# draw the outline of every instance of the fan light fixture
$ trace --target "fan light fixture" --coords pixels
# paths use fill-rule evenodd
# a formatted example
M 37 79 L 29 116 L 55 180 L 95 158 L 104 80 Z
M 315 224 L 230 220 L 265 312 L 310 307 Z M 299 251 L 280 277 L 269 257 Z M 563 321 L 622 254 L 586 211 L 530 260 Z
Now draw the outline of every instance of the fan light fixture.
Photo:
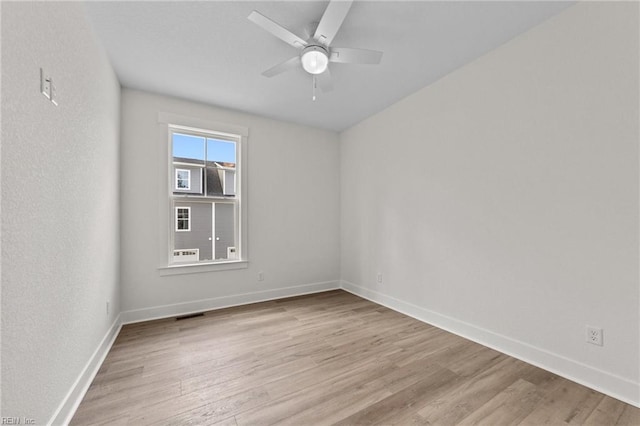
M 315 75 L 323 73 L 327 69 L 329 60 L 327 50 L 319 46 L 309 46 L 303 50 L 301 57 L 301 62 L 304 70 L 311 74 Z
M 313 34 L 304 39 L 293 33 L 254 9 L 249 15 L 248 19 L 287 44 L 299 50 L 298 54 L 264 71 L 262 75 L 266 77 L 273 77 L 289 70 L 302 68 L 312 76 L 312 99 L 316 100 L 316 89 L 318 88 L 324 92 L 332 91 L 331 73 L 327 66 L 329 62 L 350 64 L 376 64 L 380 63 L 383 52 L 364 49 L 344 47 L 333 47 L 332 42 L 355 0 L 330 0 Z

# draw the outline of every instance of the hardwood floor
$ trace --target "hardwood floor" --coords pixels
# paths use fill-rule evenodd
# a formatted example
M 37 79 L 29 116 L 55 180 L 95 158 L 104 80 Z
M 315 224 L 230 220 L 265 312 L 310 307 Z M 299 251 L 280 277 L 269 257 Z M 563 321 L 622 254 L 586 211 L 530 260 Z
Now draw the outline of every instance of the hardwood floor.
M 342 291 L 341 290 L 208 312 L 203 316 L 183 320 L 167 319 L 124 326 L 70 424 L 193 425 L 363 425 L 367 424 L 428 425 L 532 425 L 551 424 L 640 425 L 639 409 L 520 361 Z

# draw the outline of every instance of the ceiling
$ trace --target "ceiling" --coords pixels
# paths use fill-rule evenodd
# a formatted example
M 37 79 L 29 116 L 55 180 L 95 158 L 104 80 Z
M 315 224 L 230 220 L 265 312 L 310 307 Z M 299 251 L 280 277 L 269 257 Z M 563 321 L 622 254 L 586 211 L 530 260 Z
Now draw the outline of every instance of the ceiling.
M 302 37 L 318 22 L 328 3 L 307 1 L 287 2 L 204 1 L 188 2 L 145 1 L 133 2 L 100 1 L 86 3 L 89 19 L 104 47 L 123 86 L 192 100 L 290 122 L 339 131 L 347 128 L 497 47 L 570 6 L 573 2 L 473 1 L 468 2 L 448 1 L 355 1 L 331 46 L 337 47 L 355 47 L 384 51 L 380 65 L 330 64 L 334 88 L 330 93 L 319 93 L 317 101 L 312 101 L 312 78 L 300 68 L 271 78 L 260 75 L 263 71 L 295 55 L 299 52 L 248 20 L 247 16 L 255 9 Z

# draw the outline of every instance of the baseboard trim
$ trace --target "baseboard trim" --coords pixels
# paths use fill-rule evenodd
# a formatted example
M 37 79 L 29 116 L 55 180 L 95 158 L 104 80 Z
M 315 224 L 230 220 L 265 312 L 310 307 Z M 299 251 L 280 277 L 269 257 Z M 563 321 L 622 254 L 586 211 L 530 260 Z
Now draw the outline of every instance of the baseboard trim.
M 193 301 L 134 310 L 125 311 L 121 313 L 122 321 L 123 324 L 128 324 L 189 314 L 206 311 L 250 304 L 296 296 L 340 289 L 340 282 L 336 280 L 275 289 L 207 299 Z
M 473 325 L 438 313 L 361 286 L 342 280 L 340 286 L 343 290 L 414 318 L 420 321 L 430 324 L 533 365 L 632 405 L 640 408 L 640 384 L 553 353 Z
M 81 402 L 105 359 L 115 340 L 122 326 L 119 314 L 92 355 L 54 414 L 46 425 L 68 425 Z

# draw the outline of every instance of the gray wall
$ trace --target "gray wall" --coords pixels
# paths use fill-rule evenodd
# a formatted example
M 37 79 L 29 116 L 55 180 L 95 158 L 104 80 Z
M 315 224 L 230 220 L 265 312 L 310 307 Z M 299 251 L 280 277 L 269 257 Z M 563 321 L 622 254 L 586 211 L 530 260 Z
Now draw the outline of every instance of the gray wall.
M 2 64 L 1 193 L 2 224 L 1 377 L 1 416 L 26 416 L 41 424 L 48 422 L 63 401 L 113 323 L 119 310 L 119 147 L 120 87 L 106 57 L 86 22 L 82 2 L 2 2 Z M 39 67 L 53 77 L 57 89 L 59 106 L 55 107 L 39 91 Z M 111 303 L 109 315 L 106 311 L 107 300 Z

